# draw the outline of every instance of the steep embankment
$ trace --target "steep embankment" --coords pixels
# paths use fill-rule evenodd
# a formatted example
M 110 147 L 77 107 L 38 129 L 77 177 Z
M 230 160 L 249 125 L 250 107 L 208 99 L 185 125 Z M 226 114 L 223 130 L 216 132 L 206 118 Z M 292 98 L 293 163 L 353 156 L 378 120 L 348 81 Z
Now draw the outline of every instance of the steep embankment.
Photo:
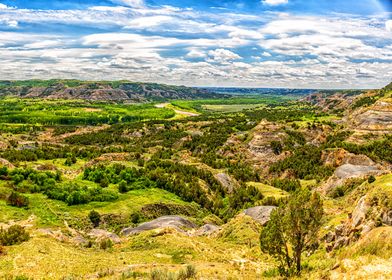
M 96 100 L 119 101 L 138 101 L 153 100 L 182 99 L 214 98 L 220 95 L 198 89 L 181 86 L 175 86 L 151 83 L 141 83 L 126 81 L 101 81 L 97 82 L 70 80 L 50 80 L 46 81 L 38 80 L 30 80 L 26 81 L 0 81 L 0 96 L 5 95 L 11 95 L 20 97 L 33 98 L 64 99 L 77 99 Z

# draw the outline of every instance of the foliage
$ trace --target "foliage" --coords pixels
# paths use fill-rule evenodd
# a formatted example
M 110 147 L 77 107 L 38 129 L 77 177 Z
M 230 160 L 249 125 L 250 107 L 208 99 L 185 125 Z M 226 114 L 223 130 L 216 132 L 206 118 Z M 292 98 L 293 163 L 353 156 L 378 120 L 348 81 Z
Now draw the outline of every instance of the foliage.
M 16 207 L 28 207 L 29 203 L 29 199 L 25 196 L 13 191 L 7 198 L 6 202 L 8 203 L 6 204 Z
M 90 220 L 94 227 L 98 227 L 101 221 L 101 216 L 97 211 L 94 210 L 90 211 L 90 212 L 88 216 L 89 220 Z
M 270 167 L 270 172 L 275 173 L 281 173 L 287 170 L 295 176 L 296 178 L 308 180 L 313 179 L 321 180 L 322 179 L 331 176 L 333 172 L 333 168 L 329 166 L 325 166 L 321 160 L 322 148 L 310 145 L 306 145 L 295 149 L 292 155 L 282 160 L 272 164 Z
M 308 189 L 304 188 L 296 191 L 290 195 L 286 203 L 281 203 L 278 208 L 271 213 L 271 218 L 267 225 L 263 228 L 260 236 L 261 250 L 275 258 L 278 263 L 279 272 L 283 275 L 300 274 L 302 266 L 302 252 L 309 251 L 317 246 L 317 235 L 321 225 L 321 221 L 323 214 L 323 208 L 320 196 L 316 193 L 311 193 Z
M 118 198 L 118 194 L 112 190 L 104 189 L 100 187 L 96 187 L 80 186 L 79 184 L 72 182 L 69 183 L 55 186 L 51 189 L 45 192 L 49 198 L 59 200 L 66 202 L 69 206 L 72 205 L 86 204 L 92 201 L 113 201 Z
M 30 237 L 28 233 L 22 226 L 18 225 L 13 225 L 6 230 L 5 231 L 2 227 L 0 230 L 0 245 L 7 246 L 15 245 L 29 240 Z
M 364 154 L 368 156 L 374 160 L 384 160 L 392 164 L 392 135 L 387 135 L 381 140 L 373 141 L 363 144 L 358 144 L 350 143 L 346 142 L 342 143 L 342 147 L 350 152 L 357 154 Z
M 372 175 L 369 176 L 367 181 L 369 182 L 367 183 L 372 183 L 376 181 L 376 178 Z
M 111 239 L 107 238 L 103 239 L 99 242 L 99 248 L 103 250 L 105 250 L 113 248 L 113 243 Z
M 69 101 L 63 100 L 21 99 L 11 98 L 1 99 L 0 108 L 1 114 L 0 119 L 0 123 L 32 125 L 48 125 L 50 126 L 59 125 L 63 126 L 68 125 L 72 126 L 79 125 L 94 125 L 111 124 L 127 122 L 133 122 L 156 119 L 166 119 L 174 117 L 175 113 L 173 110 L 165 108 L 157 108 L 150 104 L 127 105 L 106 103 L 82 100 L 73 100 Z

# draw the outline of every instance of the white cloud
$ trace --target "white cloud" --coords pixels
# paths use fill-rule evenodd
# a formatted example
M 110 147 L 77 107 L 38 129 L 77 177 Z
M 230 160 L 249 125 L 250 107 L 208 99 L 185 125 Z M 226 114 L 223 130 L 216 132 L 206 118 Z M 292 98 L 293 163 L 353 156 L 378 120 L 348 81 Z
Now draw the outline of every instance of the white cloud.
M 388 20 L 387 22 L 386 20 L 385 27 L 386 25 L 386 30 L 390 32 L 392 32 L 392 20 Z
M 241 59 L 241 57 L 237 54 L 229 50 L 225 49 L 217 49 L 213 50 L 210 50 L 208 53 L 211 62 L 223 63 L 227 63 L 234 60 Z
M 11 8 L 6 5 L 1 3 L 0 3 L 0 10 L 10 9 Z
M 266 5 L 270 5 L 272 6 L 286 4 L 288 3 L 288 0 L 263 0 L 262 3 Z
M 0 19 L 0 26 L 3 25 L 4 25 L 11 28 L 17 28 L 18 26 L 18 21 L 7 18 L 3 19 Z
M 196 49 L 192 49 L 187 53 L 186 57 L 191 58 L 202 58 L 206 57 L 206 53 L 200 50 Z
M 132 7 L 143 7 L 144 5 L 144 1 L 142 0 L 109 0 L 112 2 L 116 4 Z
M 18 32 L 0 32 L 0 58 L 2 62 L 0 77 L 15 79 L 58 77 L 98 80 L 103 79 L 122 79 L 192 85 L 242 86 L 321 87 L 378 87 L 390 81 L 391 73 L 392 48 L 391 23 L 380 17 L 356 17 L 348 15 L 297 16 L 286 13 L 263 13 L 259 15 L 244 14 L 199 12 L 194 10 L 170 7 L 131 6 L 98 6 L 83 10 L 52 10 L 4 9 L 0 6 L 0 24 L 18 26 Z M 23 33 L 23 25 L 60 25 L 92 26 L 101 29 L 101 33 L 84 36 L 72 34 L 47 35 L 42 31 Z M 185 55 L 174 53 L 179 49 L 187 51 Z M 238 53 L 239 47 L 244 55 L 243 59 Z M 141 31 L 148 30 L 148 34 Z

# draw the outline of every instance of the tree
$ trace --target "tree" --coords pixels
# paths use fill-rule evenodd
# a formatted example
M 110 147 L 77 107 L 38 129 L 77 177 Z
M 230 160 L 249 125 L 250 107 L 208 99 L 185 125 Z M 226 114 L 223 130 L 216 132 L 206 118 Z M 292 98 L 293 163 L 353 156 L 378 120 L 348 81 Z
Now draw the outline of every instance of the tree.
M 301 274 L 301 256 L 303 252 L 314 248 L 317 244 L 317 238 L 318 232 L 321 226 L 321 219 L 324 215 L 322 201 L 318 194 L 314 192 L 310 192 L 307 188 L 297 190 L 291 194 L 287 201 L 280 203 L 278 208 L 271 213 L 270 221 L 263 229 L 260 236 L 261 248 L 262 251 L 269 254 L 276 259 L 279 264 L 279 272 L 283 275 L 289 276 L 294 273 Z
M 90 210 L 89 216 L 88 216 L 91 222 L 94 226 L 94 227 L 98 227 L 101 221 L 101 217 L 99 213 L 97 211 L 93 210 L 91 212 Z

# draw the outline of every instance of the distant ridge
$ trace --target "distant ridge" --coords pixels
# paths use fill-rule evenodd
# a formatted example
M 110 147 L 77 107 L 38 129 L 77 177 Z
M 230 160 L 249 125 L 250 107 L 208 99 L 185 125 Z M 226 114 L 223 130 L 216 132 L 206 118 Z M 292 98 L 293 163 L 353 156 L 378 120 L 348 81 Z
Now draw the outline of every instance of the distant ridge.
M 25 98 L 69 99 L 77 99 L 109 101 L 158 101 L 170 99 L 190 99 L 213 98 L 222 97 L 222 95 L 206 91 L 206 90 L 181 86 L 176 86 L 153 83 L 146 83 L 126 81 L 91 81 L 69 80 L 59 80 L 35 80 L 13 81 L 0 81 L 0 96 L 10 95 Z

